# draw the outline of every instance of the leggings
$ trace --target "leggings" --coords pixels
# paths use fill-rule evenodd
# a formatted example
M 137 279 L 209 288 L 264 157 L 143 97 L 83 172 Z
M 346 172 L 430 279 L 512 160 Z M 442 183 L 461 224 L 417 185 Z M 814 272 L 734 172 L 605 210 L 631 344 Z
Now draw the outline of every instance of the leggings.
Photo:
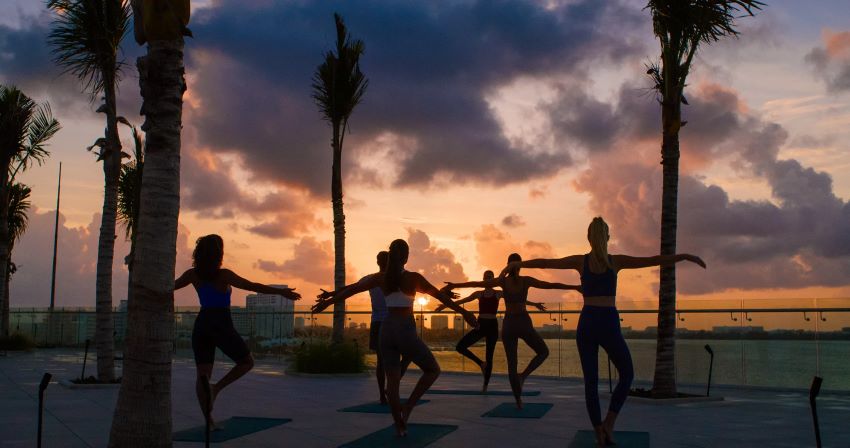
M 598 350 L 600 346 L 607 352 L 618 373 L 619 379 L 611 397 L 609 405 L 609 412 L 619 413 L 626 400 L 634 375 L 631 356 L 627 345 L 621 332 L 618 311 L 613 307 L 584 306 L 581 313 L 577 329 L 576 341 L 581 362 L 584 378 L 586 405 L 592 425 L 597 426 L 601 424 L 601 418 L 598 391 Z
M 413 316 L 396 316 L 391 314 L 382 322 L 380 330 L 380 352 L 386 370 L 396 368 L 405 369 L 411 360 L 416 365 L 424 372 L 439 371 L 439 365 L 428 347 L 417 335 L 416 326 Z
M 470 331 L 457 344 L 456 349 L 458 352 L 470 359 L 480 367 L 484 362 L 468 349 L 473 344 L 483 338 L 486 338 L 486 361 L 487 365 L 484 371 L 484 385 L 487 386 L 491 377 L 495 347 L 499 336 L 498 329 L 498 320 L 490 318 L 480 318 L 478 321 L 480 327 Z
M 522 379 L 528 376 L 542 364 L 549 354 L 549 350 L 545 342 L 535 330 L 531 318 L 526 312 L 522 314 L 509 314 L 505 316 L 502 331 L 502 339 L 506 354 L 510 384 L 515 398 L 520 399 L 522 384 Z M 517 372 L 518 358 L 517 354 L 519 338 L 523 340 L 536 354 L 520 376 Z

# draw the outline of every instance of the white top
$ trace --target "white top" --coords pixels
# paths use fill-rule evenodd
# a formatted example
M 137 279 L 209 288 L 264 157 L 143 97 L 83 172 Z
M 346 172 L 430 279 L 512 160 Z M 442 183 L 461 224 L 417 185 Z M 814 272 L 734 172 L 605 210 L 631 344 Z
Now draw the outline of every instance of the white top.
M 385 297 L 386 306 L 390 308 L 412 308 L 414 304 L 414 296 L 408 296 L 403 292 L 399 290 L 391 293 Z

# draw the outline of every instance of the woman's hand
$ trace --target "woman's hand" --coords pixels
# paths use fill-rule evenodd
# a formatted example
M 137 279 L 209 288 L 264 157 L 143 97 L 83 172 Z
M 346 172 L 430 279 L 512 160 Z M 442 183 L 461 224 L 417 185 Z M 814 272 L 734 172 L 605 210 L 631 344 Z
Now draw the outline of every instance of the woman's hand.
M 314 313 L 319 313 L 325 310 L 332 302 L 331 300 L 321 299 L 320 299 L 316 301 L 316 302 L 311 308 L 311 312 Z
M 286 288 L 283 295 L 284 297 L 294 301 L 296 300 L 300 300 L 301 296 L 300 293 L 295 292 L 294 288 Z
M 322 292 L 315 297 L 320 300 L 325 300 L 330 298 L 334 296 L 332 291 L 327 291 L 323 289 L 319 288 Z
M 451 300 L 455 300 L 459 298 L 458 294 L 452 291 L 453 285 L 454 284 L 446 282 L 449 284 L 440 289 L 440 293 L 445 297 L 446 297 Z
M 537 303 L 533 303 L 533 306 L 536 308 L 541 311 L 547 311 L 547 309 L 543 303 L 539 303 L 539 302 Z
M 693 255 L 689 254 L 685 254 L 685 260 L 689 261 L 698 265 L 705 269 L 707 268 L 706 264 L 700 257 Z

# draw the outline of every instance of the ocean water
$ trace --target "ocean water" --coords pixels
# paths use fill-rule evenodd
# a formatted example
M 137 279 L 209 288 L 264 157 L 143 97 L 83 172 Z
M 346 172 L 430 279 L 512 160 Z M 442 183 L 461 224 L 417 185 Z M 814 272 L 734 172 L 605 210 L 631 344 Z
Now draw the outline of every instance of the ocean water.
M 712 384 L 725 384 L 782 387 L 808 389 L 815 375 L 821 376 L 824 380 L 822 388 L 826 390 L 850 390 L 850 341 L 752 340 L 699 340 L 681 339 L 676 341 L 677 382 L 681 384 L 706 384 L 711 357 L 703 347 L 708 343 L 715 353 L 712 377 Z M 574 339 L 545 339 L 550 351 L 549 357 L 534 374 L 539 375 L 570 377 L 582 377 L 582 372 Z M 627 341 L 631 352 L 637 380 L 651 381 L 654 371 L 656 340 L 633 339 Z M 480 371 L 474 363 L 452 350 L 435 350 L 434 354 L 444 371 L 459 371 L 476 372 Z M 494 356 L 494 373 L 507 373 L 504 349 L 499 341 Z M 520 371 L 535 354 L 521 342 L 518 356 Z M 600 349 L 599 362 L 600 379 L 608 379 L 608 361 L 604 350 Z M 472 352 L 484 359 L 484 345 L 471 346 Z M 616 380 L 616 372 L 612 364 L 612 375 Z

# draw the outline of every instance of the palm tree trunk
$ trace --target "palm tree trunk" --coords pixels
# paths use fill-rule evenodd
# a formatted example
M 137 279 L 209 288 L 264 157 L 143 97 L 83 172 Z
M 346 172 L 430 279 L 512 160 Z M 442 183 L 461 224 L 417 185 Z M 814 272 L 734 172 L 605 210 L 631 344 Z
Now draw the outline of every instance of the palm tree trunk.
M 676 254 L 678 181 L 679 149 L 679 130 L 681 126 L 681 96 L 675 92 L 662 100 L 662 164 L 663 172 L 660 253 L 664 255 Z M 660 274 L 658 328 L 655 369 L 652 394 L 660 398 L 676 396 L 675 342 L 676 324 L 676 287 L 675 264 L 661 266 Z M 670 78 L 676 79 L 671 74 Z
M 333 140 L 332 195 L 334 238 L 335 258 L 334 281 L 335 290 L 345 286 L 345 218 L 343 208 L 343 198 L 341 164 L 340 123 L 333 123 Z M 333 329 L 332 338 L 333 342 L 342 342 L 344 337 L 345 315 L 345 303 L 334 303 L 333 316 Z
M 98 258 L 96 270 L 96 324 L 95 339 L 97 354 L 97 366 L 98 380 L 102 382 L 114 380 L 114 329 L 112 291 L 112 271 L 116 233 L 116 227 L 118 196 L 118 185 L 121 161 L 121 145 L 118 136 L 114 78 L 106 78 L 104 91 L 106 104 L 107 125 L 106 130 L 106 146 L 103 150 L 104 158 L 104 200 L 98 246 Z
M 8 269 L 10 258 L 10 248 L 8 244 L 9 237 L 8 220 L 9 170 L 10 160 L 4 158 L 0 164 L 0 280 L 1 284 L 5 284 L 8 278 Z M 9 320 L 8 316 L 9 304 L 9 298 L 6 289 L 0 289 L 0 309 L 2 309 L 2 317 L 0 320 L 0 336 L 9 336 Z
M 179 205 L 182 96 L 186 88 L 183 61 L 183 39 L 149 42 L 147 56 L 137 59 L 143 100 L 142 113 L 147 118 L 142 128 L 146 133 L 147 155 L 143 177 L 140 210 L 133 264 L 132 299 L 128 304 L 128 322 L 123 377 L 111 429 L 109 446 L 125 448 L 171 447 L 171 363 L 174 332 L 173 308 L 173 291 Z
M 7 268 L 7 276 L 5 280 L 5 284 L 3 289 L 6 300 L 3 301 L 2 310 L 2 316 L 4 332 L 1 336 L 8 337 L 10 332 L 10 305 L 9 307 L 10 287 L 11 273 L 9 273 Z

